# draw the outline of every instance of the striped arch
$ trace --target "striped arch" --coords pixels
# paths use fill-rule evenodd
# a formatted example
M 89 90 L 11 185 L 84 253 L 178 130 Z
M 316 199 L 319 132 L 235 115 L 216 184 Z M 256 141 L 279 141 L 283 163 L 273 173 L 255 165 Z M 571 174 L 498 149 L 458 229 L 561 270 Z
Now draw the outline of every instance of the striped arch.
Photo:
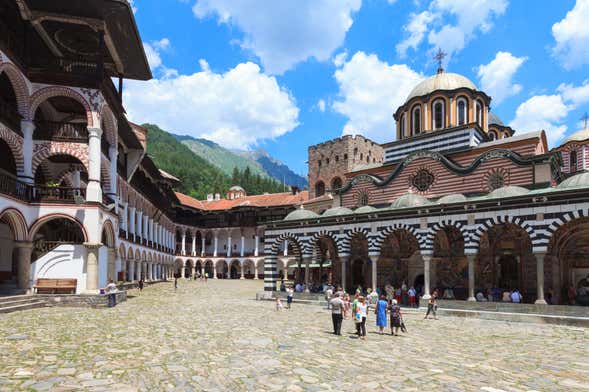
M 496 216 L 492 218 L 489 218 L 482 223 L 477 224 L 470 238 L 471 240 L 471 244 L 478 250 L 480 247 L 480 241 L 483 235 L 488 232 L 488 230 L 494 226 L 504 224 L 512 224 L 517 226 L 527 232 L 533 248 L 537 248 L 537 238 L 534 228 L 528 224 L 521 217 L 507 216 Z
M 23 138 L 19 135 L 4 126 L 0 124 L 0 137 L 9 147 L 13 155 L 15 161 L 16 167 L 17 175 L 22 175 L 24 172 L 24 157 L 22 148 L 23 144 Z
M 13 232 L 15 242 L 16 241 L 22 241 L 26 240 L 28 236 L 28 232 L 26 220 L 20 211 L 13 208 L 7 208 L 0 212 L 0 218 L 5 218 Z
M 307 244 L 307 248 L 312 252 L 310 253 L 315 254 L 318 242 L 322 237 L 326 237 L 333 241 L 339 256 L 341 251 L 341 247 L 337 237 L 334 233 L 326 230 L 321 230 L 318 232 L 314 233 L 312 237 L 308 239 Z
M 109 106 L 105 103 L 102 107 L 100 111 L 100 117 L 103 122 L 104 126 L 103 131 L 106 138 L 111 147 L 117 148 L 117 139 L 118 141 L 117 132 L 117 122 L 113 113 Z
M 29 120 L 34 120 L 36 110 L 41 103 L 52 97 L 61 96 L 71 98 L 79 102 L 85 108 L 87 119 L 87 127 L 94 127 L 92 111 L 89 104 L 85 98 L 77 92 L 70 88 L 62 86 L 49 86 L 41 89 L 32 94 L 30 98 L 30 104 L 26 118 Z
M 371 243 L 371 238 L 369 234 L 369 228 L 363 228 L 355 227 L 344 234 L 341 240 L 341 251 L 340 256 L 347 256 L 351 254 L 351 242 L 353 237 L 359 234 L 363 235 L 367 239 L 369 252 L 372 250 Z
M 296 244 L 296 247 L 301 254 L 299 255 L 311 255 L 311 253 L 305 253 L 310 251 L 307 246 L 303 245 L 299 239 L 295 235 L 289 234 L 282 234 L 276 238 L 270 243 L 265 244 L 265 254 L 275 257 L 278 256 L 281 249 L 281 245 L 284 241 L 288 241 Z
M 402 223 L 396 223 L 381 229 L 374 239 L 372 244 L 370 244 L 369 250 L 377 252 L 380 254 L 382 246 L 385 240 L 389 235 L 398 230 L 405 230 L 411 233 L 416 239 L 418 243 L 420 252 L 425 248 L 425 240 L 417 231 L 413 226 Z
M 459 230 L 463 238 L 465 249 L 469 241 L 470 236 L 465 227 L 463 223 L 459 221 L 455 221 L 451 219 L 443 220 L 439 222 L 434 223 L 428 230 L 425 236 L 425 243 L 423 249 L 425 253 L 433 253 L 434 248 L 434 244 L 435 238 L 439 231 L 444 229 L 446 227 L 451 227 Z
M 29 230 L 28 241 L 34 241 L 34 237 L 37 232 L 42 225 L 47 222 L 53 219 L 59 218 L 63 218 L 69 220 L 73 222 L 79 226 L 82 232 L 84 238 L 84 242 L 88 242 L 88 235 L 86 229 L 82 223 L 76 218 L 66 214 L 54 213 L 56 214 L 50 214 L 38 219 L 30 226 Z
M 109 193 L 110 191 L 110 183 L 111 185 L 110 176 L 110 163 L 106 157 L 102 154 L 101 155 L 101 163 L 100 167 L 101 171 L 101 181 L 104 193 Z
M 538 247 L 543 246 L 547 249 L 549 244 L 552 242 L 557 231 L 562 227 L 576 219 L 584 218 L 589 217 L 589 210 L 577 210 L 564 213 L 559 217 L 555 217 L 551 224 L 547 227 L 544 234 L 537 234 L 537 243 Z
M 7 62 L 0 62 L 0 74 L 5 73 L 10 81 L 14 90 L 17 102 L 18 111 L 20 115 L 24 118 L 26 118 L 28 112 L 29 104 L 29 94 L 30 96 L 28 85 L 22 74 L 14 64 Z
M 106 219 L 103 224 L 101 232 L 106 234 L 106 239 L 107 243 L 102 245 L 108 246 L 106 247 L 114 248 L 116 239 L 114 227 L 113 223 L 108 219 Z
M 39 165 L 46 159 L 54 155 L 68 155 L 77 158 L 82 164 L 87 173 L 89 172 L 88 152 L 87 145 L 81 146 L 73 146 L 67 143 L 56 143 L 52 142 L 44 145 L 44 147 L 34 153 L 32 164 L 32 174 L 34 176 Z
M 127 257 L 127 252 L 125 247 L 123 243 L 122 242 L 119 246 L 119 254 L 122 259 L 128 258 Z
M 135 251 L 135 255 L 134 259 L 137 261 L 141 261 L 141 254 L 139 250 L 140 249 L 136 249 Z

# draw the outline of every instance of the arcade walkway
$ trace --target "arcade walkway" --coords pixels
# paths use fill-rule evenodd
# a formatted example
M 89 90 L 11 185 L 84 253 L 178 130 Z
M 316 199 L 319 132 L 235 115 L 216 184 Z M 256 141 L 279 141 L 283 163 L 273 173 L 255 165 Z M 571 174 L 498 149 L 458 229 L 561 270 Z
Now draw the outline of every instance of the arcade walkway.
M 589 330 L 578 328 L 451 318 L 424 321 L 415 314 L 405 318 L 410 333 L 401 337 L 381 336 L 373 333 L 374 314 L 369 315 L 368 340 L 361 341 L 351 337 L 352 324 L 344 321 L 342 338 L 331 335 L 330 316 L 318 306 L 298 305 L 291 311 L 275 312 L 273 302 L 254 302 L 255 292 L 262 289 L 263 281 L 212 280 L 205 286 L 199 282 L 181 282 L 178 291 L 174 292 L 172 283 L 155 285 L 113 309 L 78 309 L 68 308 L 38 309 L 0 316 L 0 390 L 90 390 L 119 391 L 146 390 L 179 391 L 220 390 L 241 391 L 284 390 L 288 391 L 345 390 L 421 391 L 425 390 L 510 391 L 589 390 L 589 365 L 587 361 Z

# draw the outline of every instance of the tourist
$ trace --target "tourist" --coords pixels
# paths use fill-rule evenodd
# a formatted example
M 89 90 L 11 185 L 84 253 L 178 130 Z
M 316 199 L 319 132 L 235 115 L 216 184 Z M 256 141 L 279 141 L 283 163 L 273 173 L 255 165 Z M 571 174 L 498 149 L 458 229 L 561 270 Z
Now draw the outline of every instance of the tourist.
M 281 292 L 285 292 L 286 291 L 286 287 L 284 281 L 283 277 L 282 279 L 281 277 L 280 286 L 280 290 Z
M 387 322 L 386 318 L 388 303 L 385 295 L 381 295 L 380 299 L 377 303 L 375 308 L 376 320 L 376 324 L 379 329 L 380 334 L 382 335 Z
M 399 304 L 401 304 L 402 296 L 402 289 L 403 288 L 399 287 L 395 290 L 395 295 L 394 299 L 398 301 L 396 302 Z
M 175 278 L 174 281 L 174 289 L 177 290 L 178 288 L 178 278 Z
M 402 292 L 401 299 L 403 301 L 398 304 L 400 305 L 407 305 L 408 301 L 408 297 L 407 293 L 408 291 L 408 287 L 405 281 L 402 282 L 401 291 Z
M 329 310 L 331 305 L 331 301 L 333 293 L 333 292 L 330 286 L 328 286 L 326 291 L 325 289 L 325 299 L 327 302 L 327 309 Z
M 435 320 L 437 320 L 437 314 L 436 316 L 437 308 L 437 298 L 438 294 L 437 290 L 434 290 L 434 291 L 431 295 L 428 301 L 428 308 L 425 316 L 424 319 L 428 319 L 430 313 L 432 313 L 434 317 Z
M 551 304 L 549 305 L 555 304 L 554 290 L 551 288 L 550 288 L 547 293 L 546 296 L 546 300 L 547 304 Z
M 399 328 L 401 327 L 401 309 L 396 300 L 393 299 L 390 306 L 389 304 L 390 316 L 390 321 L 391 333 L 393 336 L 398 335 Z
M 507 290 L 503 292 L 502 297 L 502 302 L 511 302 L 511 292 Z
M 568 289 L 567 293 L 569 304 L 570 305 L 575 305 L 576 301 L 576 297 L 577 295 L 575 287 L 572 285 L 570 285 Z
M 208 272 L 205 272 L 204 276 L 204 280 L 206 284 L 208 281 L 209 276 Z
M 140 278 L 139 282 L 138 280 L 138 285 L 140 292 L 142 291 L 144 286 L 144 282 L 142 278 Z
M 343 316 L 344 308 L 344 302 L 340 297 L 339 293 L 335 293 L 333 298 L 330 299 L 330 307 L 331 309 L 333 326 L 335 335 L 341 335 L 341 328 Z
M 291 305 L 293 300 L 293 293 L 294 291 L 292 287 L 290 285 L 287 289 L 287 309 L 291 309 Z
M 412 285 L 408 291 L 409 300 L 409 304 L 411 308 L 415 307 L 416 303 L 416 292 L 413 286 Z
M 111 279 L 104 290 L 105 290 L 105 292 L 108 296 L 108 307 L 115 307 L 116 305 L 116 294 L 118 291 L 118 289 L 116 285 L 112 279 Z
M 356 306 L 355 318 L 357 334 L 360 339 L 365 339 L 366 335 L 366 327 L 365 327 L 367 315 L 367 305 L 365 297 L 359 296 L 357 305 Z
M 475 297 L 477 302 L 487 302 L 487 298 L 485 298 L 482 292 L 483 291 L 479 291 L 476 295 Z
M 521 302 L 523 298 L 521 294 L 519 293 L 518 289 L 516 289 L 512 292 L 511 297 L 511 301 L 514 303 L 521 303 Z
M 491 288 L 488 288 L 487 291 L 487 301 L 489 302 L 493 302 L 494 299 L 493 294 Z
M 283 310 L 283 305 L 280 297 L 278 295 L 276 298 L 276 311 L 280 311 Z
M 348 293 L 345 293 L 343 297 L 344 305 L 344 319 L 349 319 L 351 310 L 351 306 L 350 297 Z

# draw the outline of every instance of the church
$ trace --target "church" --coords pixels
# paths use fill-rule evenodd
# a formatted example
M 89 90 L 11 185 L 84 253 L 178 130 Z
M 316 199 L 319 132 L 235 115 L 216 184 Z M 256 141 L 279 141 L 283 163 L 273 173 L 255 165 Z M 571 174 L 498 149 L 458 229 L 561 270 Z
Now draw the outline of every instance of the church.
M 466 77 L 443 70 L 440 63 L 437 73 L 416 85 L 399 108 L 391 108 L 397 131 L 395 141 L 380 145 L 360 136 L 345 136 L 309 148 L 310 199 L 280 222 L 271 222 L 266 229 L 265 290 L 276 290 L 278 280 L 288 275 L 291 262 L 295 265 L 300 277 L 307 285 L 327 279 L 351 292 L 357 287 L 377 289 L 388 285 L 417 287 L 427 299 L 434 289 L 453 298 L 474 301 L 476 292 L 492 290 L 520 290 L 526 302 L 545 303 L 545 292 L 565 299 L 568 287 L 587 285 L 589 241 L 589 176 L 587 172 L 589 135 L 587 127 L 570 136 L 559 146 L 550 151 L 544 130 L 522 134 L 506 125 L 491 110 L 492 98 Z M 287 242 L 296 258 L 284 259 L 280 251 Z

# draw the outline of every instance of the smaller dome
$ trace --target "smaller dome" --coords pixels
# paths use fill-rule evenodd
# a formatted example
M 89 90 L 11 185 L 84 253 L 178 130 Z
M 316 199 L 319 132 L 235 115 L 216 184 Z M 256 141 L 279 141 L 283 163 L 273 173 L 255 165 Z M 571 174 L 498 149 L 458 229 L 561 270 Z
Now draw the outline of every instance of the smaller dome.
M 578 142 L 583 141 L 589 139 L 589 127 L 584 129 L 576 132 L 566 138 L 563 144 L 565 144 L 569 142 Z
M 354 214 L 358 214 L 367 213 L 373 212 L 377 210 L 376 208 L 368 205 L 367 206 L 363 206 L 358 208 L 354 210 Z
M 407 193 L 394 200 L 390 207 L 392 209 L 407 208 L 414 207 L 418 207 L 432 204 L 428 199 L 418 194 L 412 193 Z
M 489 124 L 495 124 L 497 125 L 504 126 L 504 124 L 502 120 L 494 113 L 493 112 L 489 112 Z
M 575 188 L 584 187 L 589 187 L 589 172 L 583 172 L 572 176 L 568 178 L 562 182 L 556 187 L 559 189 Z
M 467 201 L 467 197 L 462 194 L 452 194 L 441 197 L 437 202 L 439 204 L 445 204 L 458 203 Z
M 327 210 L 320 216 L 325 217 L 339 216 L 353 214 L 353 212 L 351 209 L 344 207 L 335 207 Z
M 229 191 L 238 192 L 238 191 L 245 192 L 244 188 L 240 187 L 242 186 L 235 185 L 233 186 L 229 189 Z
M 505 198 L 519 196 L 529 193 L 529 190 L 525 188 L 517 186 L 505 186 L 494 190 L 488 194 L 488 198 Z
M 302 208 L 291 212 L 284 219 L 284 221 L 288 221 L 301 220 L 318 218 L 320 216 L 319 215 L 312 211 L 303 209 Z

